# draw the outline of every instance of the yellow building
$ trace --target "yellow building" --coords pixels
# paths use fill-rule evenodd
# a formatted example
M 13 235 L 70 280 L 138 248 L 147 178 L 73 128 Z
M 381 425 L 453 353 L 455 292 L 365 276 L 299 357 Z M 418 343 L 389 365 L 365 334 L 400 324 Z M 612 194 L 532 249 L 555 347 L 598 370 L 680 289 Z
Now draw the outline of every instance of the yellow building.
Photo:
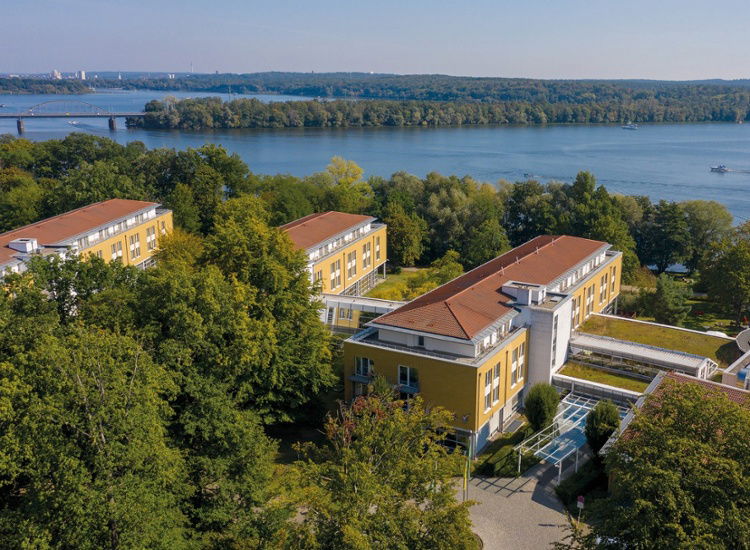
M 123 264 L 146 268 L 154 263 L 153 256 L 157 249 L 160 236 L 172 231 L 172 214 L 170 210 L 162 209 L 158 203 L 123 199 L 112 199 L 83 207 L 4 233 L 0 234 L 0 272 L 22 272 L 25 268 L 25 262 L 34 255 L 49 255 L 56 254 L 62 257 L 69 253 L 96 256 L 107 261 L 120 260 Z
M 570 336 L 575 327 L 591 314 L 613 310 L 619 292 L 622 255 L 603 242 L 568 236 L 541 236 L 368 323 L 369 327 L 344 342 L 345 396 L 347 400 L 365 392 L 373 374 L 383 375 L 398 388 L 403 398 L 418 393 L 430 404 L 444 407 L 455 413 L 456 441 L 480 451 L 492 434 L 504 428 L 522 403 L 524 389 L 537 382 L 547 382 L 565 364 Z
M 386 258 L 386 226 L 370 216 L 330 211 L 309 215 L 279 227 L 286 232 L 296 247 L 304 251 L 308 259 L 308 270 L 313 281 L 320 284 L 321 293 L 331 295 L 362 296 L 385 277 Z M 349 307 L 328 306 L 324 314 L 327 324 L 355 328 L 359 326 L 360 311 Z

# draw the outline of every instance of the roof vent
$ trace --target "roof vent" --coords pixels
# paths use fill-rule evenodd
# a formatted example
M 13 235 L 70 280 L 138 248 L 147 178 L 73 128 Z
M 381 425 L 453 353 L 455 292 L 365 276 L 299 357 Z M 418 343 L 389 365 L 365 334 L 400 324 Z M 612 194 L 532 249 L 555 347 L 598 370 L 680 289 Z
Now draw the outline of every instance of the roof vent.
M 25 253 L 29 253 L 33 252 L 38 248 L 37 239 L 31 238 L 19 238 L 13 240 L 9 242 L 8 246 L 12 249 L 21 252 Z

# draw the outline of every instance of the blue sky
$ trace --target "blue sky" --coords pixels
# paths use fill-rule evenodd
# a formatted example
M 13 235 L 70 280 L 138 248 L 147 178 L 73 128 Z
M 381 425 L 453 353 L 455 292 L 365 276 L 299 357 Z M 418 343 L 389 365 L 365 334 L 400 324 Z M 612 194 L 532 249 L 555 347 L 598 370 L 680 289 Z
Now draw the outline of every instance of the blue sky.
M 357 0 L 277 1 L 238 0 L 3 0 L 0 4 L 0 72 L 34 72 L 88 70 L 188 71 L 192 62 L 196 72 L 315 71 L 368 71 L 398 73 L 436 73 L 479 76 L 517 76 L 544 78 L 646 78 L 661 79 L 750 78 L 750 1 L 732 0 L 548 0 L 399 0 Z

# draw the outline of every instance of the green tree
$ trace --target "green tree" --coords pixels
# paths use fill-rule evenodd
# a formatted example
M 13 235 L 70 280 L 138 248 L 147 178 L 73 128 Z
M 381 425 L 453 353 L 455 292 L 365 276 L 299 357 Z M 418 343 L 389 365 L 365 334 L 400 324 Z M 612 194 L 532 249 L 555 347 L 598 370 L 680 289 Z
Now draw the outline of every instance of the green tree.
M 647 224 L 646 235 L 647 246 L 646 257 L 640 258 L 648 263 L 652 263 L 656 266 L 658 273 L 664 272 L 670 265 L 686 261 L 690 256 L 691 237 L 690 230 L 685 214 L 677 203 L 661 200 L 654 209 L 653 216 Z
M 594 532 L 604 548 L 749 548 L 750 528 L 746 520 L 750 505 L 750 473 L 746 456 L 750 449 L 750 411 L 747 406 L 730 401 L 725 392 L 692 383 L 682 383 L 664 379 L 658 390 L 648 398 L 627 429 L 627 437 L 620 437 L 608 452 L 605 459 L 610 479 L 610 496 L 589 512 Z
M 750 257 L 750 241 L 745 238 L 736 238 L 734 239 L 727 239 L 717 246 L 714 254 L 703 276 L 709 287 L 709 294 L 715 302 L 730 310 L 734 316 L 736 323 L 739 324 L 744 313 L 750 304 L 750 273 L 747 268 Z
M 172 191 L 165 200 L 166 204 L 173 212 L 174 222 L 176 226 L 190 233 L 199 233 L 201 229 L 201 223 L 199 210 L 197 206 L 193 192 L 188 185 L 181 183 L 177 183 Z
M 423 252 L 423 244 L 427 236 L 427 226 L 424 220 L 415 214 L 406 214 L 401 204 L 388 204 L 384 220 L 388 227 L 388 253 L 389 259 L 399 265 L 412 266 L 421 258 Z
M 297 479 L 302 487 L 300 503 L 307 510 L 302 524 L 289 527 L 289 547 L 310 549 L 347 548 L 476 549 L 468 513 L 469 503 L 457 503 L 453 478 L 465 459 L 442 445 L 443 431 L 451 429 L 452 414 L 440 408 L 425 408 L 420 397 L 410 400 L 408 407 L 385 394 L 358 397 L 351 405 L 342 407 L 336 416 L 329 417 L 325 427 L 328 445 L 304 448 L 306 460 L 297 464 Z
M 650 311 L 658 323 L 681 326 L 690 311 L 691 308 L 687 301 L 692 294 L 691 290 L 683 284 L 679 283 L 664 272 L 658 278 L 655 292 L 651 293 L 648 299 Z
M 598 402 L 586 418 L 585 433 L 589 446 L 596 455 L 601 449 L 615 430 L 619 427 L 620 417 L 617 407 L 610 400 L 604 400 Z
M 546 193 L 544 187 L 536 181 L 514 183 L 510 189 L 505 209 L 505 226 L 512 245 L 517 246 L 537 236 L 551 233 L 557 223 L 553 211 L 550 195 Z
M 171 412 L 163 396 L 174 390 L 171 378 L 130 338 L 76 327 L 61 337 L 44 336 L 35 348 L 14 357 L 16 373 L 3 372 L 4 387 L 10 381 L 25 393 L 24 400 L 16 400 L 13 423 L 18 445 L 6 450 L 16 468 L 0 484 L 0 535 L 9 547 L 79 548 L 189 548 L 187 522 L 180 505 L 188 494 L 184 478 L 184 464 L 180 452 L 169 444 L 165 423 Z
M 706 261 L 712 244 L 719 242 L 729 235 L 732 227 L 733 218 L 725 206 L 715 201 L 694 200 L 680 202 L 679 204 L 685 214 L 690 236 L 690 255 L 684 264 L 691 272 L 701 268 Z
M 307 270 L 306 258 L 293 245 L 285 233 L 267 225 L 268 214 L 262 202 L 254 197 L 245 196 L 224 202 L 217 210 L 217 222 L 212 233 L 205 240 L 205 248 L 201 261 L 207 268 L 215 266 L 226 280 L 222 285 L 232 284 L 228 306 L 242 312 L 242 316 L 233 321 L 212 316 L 212 321 L 219 327 L 241 337 L 242 346 L 221 352 L 231 356 L 238 382 L 238 397 L 260 414 L 264 422 L 290 421 L 323 390 L 328 388 L 335 380 L 331 367 L 329 345 L 330 334 L 319 319 L 319 303 Z M 243 346 L 248 346 L 248 357 L 243 356 Z M 219 338 L 214 344 L 221 347 L 225 342 Z
M 559 402 L 559 396 L 557 392 L 550 384 L 542 383 L 538 383 L 530 388 L 524 399 L 525 414 L 535 432 L 538 431 L 549 425 L 555 417 Z
M 42 215 L 43 202 L 45 197 L 45 190 L 30 174 L 15 168 L 0 170 L 0 232 L 5 231 L 37 221 Z
M 470 231 L 470 238 L 466 245 L 462 259 L 467 268 L 472 268 L 484 263 L 494 258 L 510 249 L 510 244 L 504 230 L 496 219 L 487 219 L 482 224 Z

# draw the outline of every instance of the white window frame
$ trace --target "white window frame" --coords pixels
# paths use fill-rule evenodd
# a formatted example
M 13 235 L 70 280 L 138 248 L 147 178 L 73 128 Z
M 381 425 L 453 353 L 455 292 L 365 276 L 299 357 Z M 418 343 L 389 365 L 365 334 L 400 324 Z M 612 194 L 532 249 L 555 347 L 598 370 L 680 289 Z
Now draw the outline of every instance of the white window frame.
M 493 376 L 492 399 L 493 405 L 499 401 L 500 391 L 500 376 L 501 366 L 499 361 L 493 368 Z
M 374 362 L 372 359 L 365 357 L 355 357 L 355 374 L 359 376 L 371 377 L 373 375 L 374 367 Z
M 414 389 L 418 390 L 419 386 L 419 379 L 418 372 L 416 368 L 403 365 L 398 365 L 398 378 L 399 386 L 403 386 Z M 402 369 L 405 369 L 406 375 L 407 383 L 402 383 Z

